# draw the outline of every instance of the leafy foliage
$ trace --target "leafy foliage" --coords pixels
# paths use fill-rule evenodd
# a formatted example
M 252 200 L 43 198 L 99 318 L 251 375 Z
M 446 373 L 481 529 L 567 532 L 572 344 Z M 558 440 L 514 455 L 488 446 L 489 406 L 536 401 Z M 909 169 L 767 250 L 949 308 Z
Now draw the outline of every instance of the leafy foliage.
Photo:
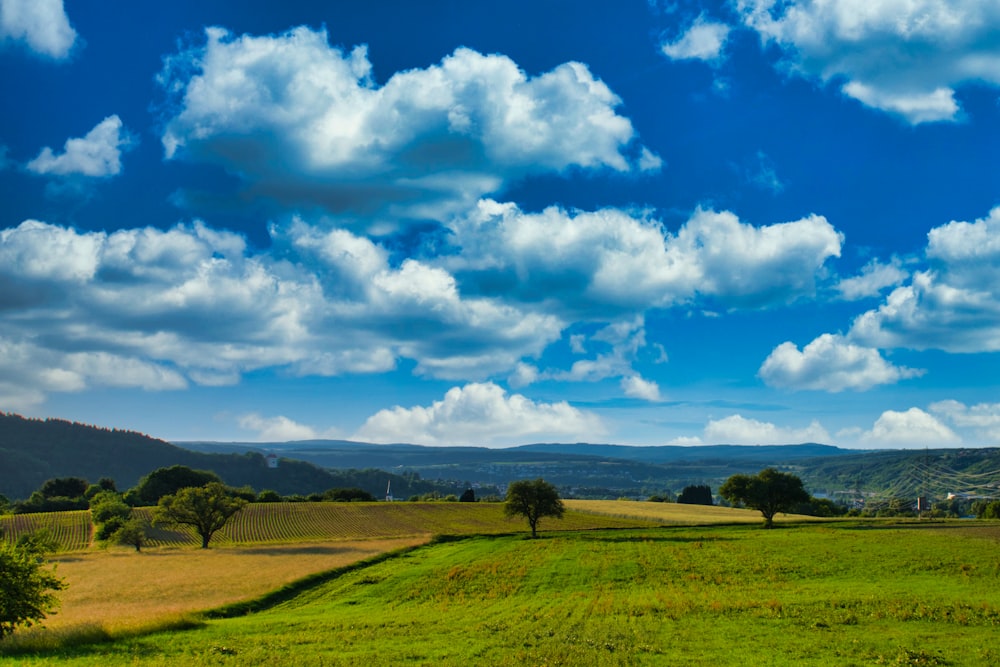
M 803 485 L 802 480 L 793 474 L 781 472 L 773 468 L 767 468 L 755 475 L 736 474 L 732 476 L 720 487 L 719 492 L 722 497 L 736 504 L 743 505 L 760 511 L 764 518 L 764 526 L 771 529 L 775 514 L 788 511 L 799 504 L 808 502 L 811 498 Z
M 221 483 L 221 479 L 213 471 L 195 470 L 183 465 L 175 465 L 157 469 L 144 476 L 130 493 L 130 499 L 138 505 L 156 505 L 163 496 L 175 494 L 182 489 L 190 487 L 200 487 L 212 482 Z
M 537 537 L 537 525 L 541 517 L 561 518 L 566 511 L 555 487 L 541 478 L 533 480 L 522 480 L 511 483 L 507 491 L 504 508 L 505 515 L 509 517 L 522 516 L 527 519 L 531 530 L 532 537 Z
M 57 606 L 57 600 L 53 592 L 64 589 L 64 583 L 51 571 L 43 569 L 44 557 L 52 545 L 52 540 L 42 535 L 29 534 L 24 536 L 15 543 L 0 541 L 0 639 L 10 634 L 19 626 L 29 627 L 43 620 Z
M 133 516 L 125 521 L 118 523 L 115 529 L 108 537 L 108 541 L 123 545 L 132 546 L 136 552 L 140 552 L 142 547 L 147 543 L 149 526 L 147 521 L 137 516 Z
M 189 487 L 180 489 L 177 493 L 160 498 L 155 515 L 157 523 L 192 526 L 202 539 L 202 548 L 207 549 L 213 534 L 220 529 L 238 512 L 248 503 L 244 499 L 234 497 L 221 482 L 211 482 L 201 487 Z
M 324 500 L 338 502 L 371 502 L 376 500 L 372 494 L 359 488 L 333 488 L 328 490 L 321 495 Z
M 677 499 L 677 503 L 688 504 L 713 505 L 713 499 L 710 486 L 706 485 L 688 485 L 682 490 Z

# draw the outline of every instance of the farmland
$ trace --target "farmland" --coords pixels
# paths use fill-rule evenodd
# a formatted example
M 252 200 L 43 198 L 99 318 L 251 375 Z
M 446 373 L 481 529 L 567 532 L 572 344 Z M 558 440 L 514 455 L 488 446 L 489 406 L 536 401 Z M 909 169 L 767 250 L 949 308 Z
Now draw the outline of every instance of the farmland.
M 212 538 L 212 547 L 222 547 L 341 540 L 392 539 L 438 535 L 497 534 L 524 530 L 521 522 L 503 517 L 503 505 L 494 503 L 258 503 L 248 505 Z M 40 529 L 48 530 L 59 544 L 61 551 L 78 551 L 88 549 L 91 539 L 90 512 L 76 511 L 0 516 L 0 530 L 7 539 L 15 540 L 20 534 Z M 599 528 L 619 528 L 649 525 L 651 520 L 659 522 L 654 516 L 611 516 L 616 513 L 591 509 L 586 512 L 571 511 L 561 520 L 542 521 L 543 530 L 579 530 Z M 195 546 L 201 543 L 192 530 L 183 528 L 171 530 L 155 527 L 150 532 L 149 547 Z M 140 508 L 136 511 L 147 520 L 152 516 L 152 508 Z M 739 516 L 739 511 L 729 510 L 731 516 Z M 615 508 L 613 502 L 605 508 Z
M 208 551 L 172 546 L 137 555 L 118 550 L 66 553 L 58 566 L 73 588 L 87 588 L 94 602 L 117 594 L 133 618 L 168 608 L 171 589 L 193 591 L 181 611 L 131 626 L 109 624 L 98 633 L 66 622 L 76 602 L 67 596 L 63 619 L 54 616 L 49 630 L 25 632 L 5 649 L 23 665 L 44 664 L 57 659 L 71 665 L 218 665 L 488 664 L 613 665 L 711 664 L 716 665 L 994 665 L 1000 662 L 1000 645 L 993 639 L 1000 620 L 999 526 L 985 522 L 879 522 L 788 523 L 770 532 L 759 528 L 759 515 L 706 508 L 700 523 L 689 513 L 700 508 L 655 507 L 663 515 L 636 528 L 635 520 L 581 513 L 573 502 L 566 521 L 592 521 L 588 530 L 568 529 L 565 522 L 551 520 L 538 541 L 524 538 L 524 526 L 506 521 L 473 504 L 402 504 L 413 521 L 437 521 L 459 537 L 428 542 L 426 524 L 399 524 L 392 550 L 383 539 L 302 541 L 303 530 L 292 535 L 292 543 L 228 546 Z M 339 567 L 339 571 L 279 596 L 261 597 L 254 614 L 238 604 L 232 611 L 198 616 L 189 612 L 258 596 L 289 581 L 269 579 L 275 571 L 294 577 Z M 611 514 L 645 511 L 662 503 L 608 503 L 602 507 Z M 174 583 L 144 593 L 143 576 Z M 334 562 L 351 563 L 380 552 L 384 555 L 347 568 Z M 598 529 L 599 521 L 612 521 L 617 529 Z M 344 506 L 363 515 L 367 506 Z M 89 636 L 106 640 L 96 643 L 80 641 Z M 755 524 L 738 524 L 741 518 L 755 518 Z M 185 574 L 202 582 L 180 582 Z

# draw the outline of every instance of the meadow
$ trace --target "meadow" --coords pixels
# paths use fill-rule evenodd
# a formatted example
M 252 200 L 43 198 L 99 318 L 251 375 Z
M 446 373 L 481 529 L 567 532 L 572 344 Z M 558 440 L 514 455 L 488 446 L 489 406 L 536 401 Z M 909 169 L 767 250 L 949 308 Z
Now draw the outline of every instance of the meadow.
M 1000 526 L 983 522 L 900 523 L 874 522 L 792 523 L 767 531 L 755 524 L 685 525 L 554 530 L 561 522 L 551 520 L 538 540 L 526 539 L 519 524 L 517 534 L 459 535 L 399 549 L 274 595 L 163 626 L 166 631 L 125 633 L 105 642 L 53 641 L 29 651 L 8 647 L 8 658 L 30 666 L 56 660 L 69 665 L 388 665 L 392 664 L 471 665 L 1000 665 L 1000 645 L 994 640 L 1000 621 Z M 626 516 L 636 503 L 616 503 L 604 510 Z M 174 549 L 194 567 L 199 550 Z M 217 556 L 249 547 L 226 547 Z

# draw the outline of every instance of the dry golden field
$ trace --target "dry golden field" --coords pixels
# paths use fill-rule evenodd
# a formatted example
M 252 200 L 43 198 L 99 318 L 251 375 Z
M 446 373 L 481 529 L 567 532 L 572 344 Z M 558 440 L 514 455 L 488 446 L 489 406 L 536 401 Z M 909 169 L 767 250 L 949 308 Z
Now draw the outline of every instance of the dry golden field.
M 428 542 L 428 537 L 307 543 L 219 549 L 159 548 L 137 553 L 132 549 L 121 548 L 64 554 L 53 559 L 57 574 L 65 580 L 67 588 L 59 593 L 60 610 L 44 622 L 49 630 L 76 629 L 82 626 L 99 626 L 111 634 L 119 634 L 162 623 L 167 619 L 257 597 L 309 575 L 342 567 L 379 554 Z
M 617 517 L 654 521 L 667 525 L 698 525 L 744 523 L 759 523 L 763 520 L 760 511 L 714 506 L 615 500 L 564 500 L 567 510 Z M 775 522 L 790 521 L 795 522 L 825 520 L 809 516 L 779 514 L 775 518 Z

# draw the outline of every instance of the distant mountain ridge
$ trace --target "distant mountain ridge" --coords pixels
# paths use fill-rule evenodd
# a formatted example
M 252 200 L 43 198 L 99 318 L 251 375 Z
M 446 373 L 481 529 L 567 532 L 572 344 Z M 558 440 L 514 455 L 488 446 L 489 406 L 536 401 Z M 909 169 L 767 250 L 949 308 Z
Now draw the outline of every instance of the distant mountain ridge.
M 706 483 L 716 486 L 729 475 L 740 472 L 755 472 L 770 465 L 793 466 L 813 458 L 836 460 L 859 452 L 820 444 L 741 446 L 737 445 L 671 446 L 638 446 L 578 443 L 537 443 L 505 448 L 462 446 L 439 447 L 400 443 L 380 445 L 346 440 L 308 440 L 285 442 L 176 442 L 181 446 L 207 452 L 256 451 L 273 451 L 331 469 L 356 468 L 377 468 L 393 472 L 414 471 L 426 479 L 466 480 L 471 484 L 506 486 L 512 480 L 541 476 L 577 497 L 641 497 L 678 491 L 688 484 Z
M 773 465 L 800 475 L 812 493 L 873 492 L 904 492 L 913 496 L 916 489 L 936 488 L 940 495 L 963 491 L 958 474 L 967 472 L 976 483 L 976 493 L 1000 493 L 1000 448 L 860 451 L 813 443 L 793 445 L 767 445 L 637 446 L 577 443 L 536 443 L 501 449 L 469 446 L 437 447 L 401 443 L 382 445 L 342 440 L 317 440 L 282 442 L 167 442 L 136 432 L 96 427 L 57 419 L 27 419 L 18 415 L 0 413 L 0 493 L 11 499 L 25 498 L 48 478 L 75 476 L 93 481 L 111 476 L 123 490 L 156 468 L 177 464 L 215 471 L 227 484 L 273 490 L 284 495 L 317 493 L 333 487 L 358 486 L 379 498 L 391 479 L 393 493 L 400 498 L 437 491 L 446 496 L 471 486 L 489 494 L 517 479 L 541 477 L 559 486 L 565 496 L 587 498 L 642 498 L 677 491 L 690 484 L 708 484 L 714 489 L 731 474 L 755 472 Z M 281 457 L 278 469 L 267 468 L 265 455 L 273 452 Z

